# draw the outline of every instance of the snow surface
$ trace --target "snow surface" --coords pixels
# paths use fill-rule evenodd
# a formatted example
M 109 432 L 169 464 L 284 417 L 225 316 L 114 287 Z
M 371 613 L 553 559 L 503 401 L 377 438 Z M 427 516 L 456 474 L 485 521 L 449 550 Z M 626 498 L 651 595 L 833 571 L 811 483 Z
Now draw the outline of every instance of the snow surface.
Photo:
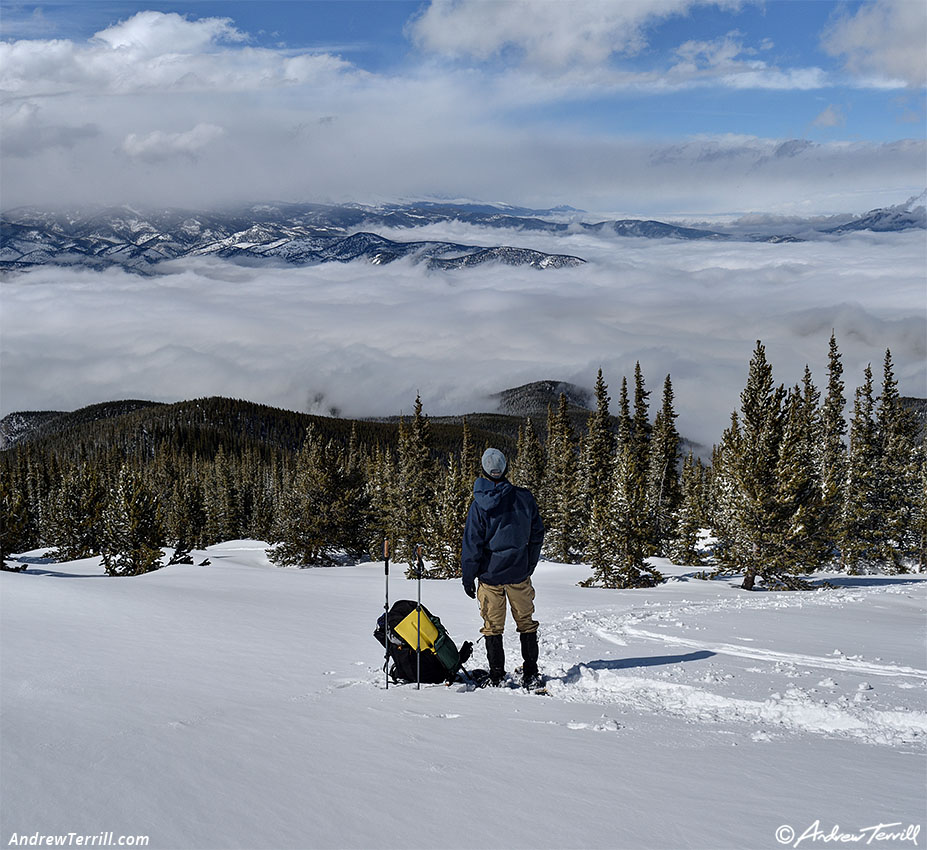
M 0 573 L 1 701 L 0 847 L 19 834 L 148 835 L 155 848 L 779 848 L 780 826 L 794 829 L 792 847 L 824 844 L 826 834 L 855 836 L 858 847 L 878 824 L 902 824 L 884 834 L 908 828 L 907 839 L 877 838 L 867 846 L 920 846 L 927 802 L 927 674 L 924 576 L 830 578 L 839 588 L 815 593 L 746 593 L 729 581 L 696 581 L 689 570 L 658 562 L 672 580 L 653 590 L 615 591 L 577 587 L 588 567 L 542 562 L 535 575 L 542 667 L 550 677 L 549 696 L 460 686 L 384 687 L 381 650 L 371 634 L 384 602 L 383 564 L 304 570 L 274 568 L 259 541 L 233 541 L 193 555 L 210 566 L 174 566 L 137 578 L 105 578 L 97 558 L 57 565 L 31 552 L 26 573 Z M 478 638 L 479 612 L 456 582 L 426 581 L 421 596 L 457 641 Z M 416 585 L 393 565 L 390 599 L 415 598 Z M 510 667 L 516 664 L 518 640 L 510 621 L 504 640 Z M 481 643 L 471 666 L 485 665 Z

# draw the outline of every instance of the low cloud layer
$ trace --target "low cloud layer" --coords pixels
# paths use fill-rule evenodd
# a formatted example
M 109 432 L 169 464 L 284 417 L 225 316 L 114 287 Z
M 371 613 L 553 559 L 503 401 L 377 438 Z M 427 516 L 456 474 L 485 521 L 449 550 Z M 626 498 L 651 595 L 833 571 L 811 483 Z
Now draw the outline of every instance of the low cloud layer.
M 849 397 L 870 361 L 877 375 L 886 346 L 892 349 L 903 394 L 926 395 L 927 326 L 923 309 L 923 270 L 927 261 L 922 233 L 860 234 L 829 242 L 782 244 L 659 242 L 588 235 L 502 234 L 456 224 L 432 227 L 414 236 L 515 244 L 588 258 L 583 268 L 544 271 L 496 266 L 441 274 L 402 261 L 383 267 L 357 263 L 300 268 L 245 268 L 213 259 L 170 264 L 158 278 L 141 278 L 116 270 L 101 272 L 45 268 L 10 277 L 2 283 L 2 413 L 25 409 L 69 409 L 108 399 L 136 397 L 168 401 L 220 394 L 318 413 L 335 406 L 350 417 L 408 412 L 418 391 L 429 414 L 444 414 L 486 409 L 486 395 L 528 381 L 551 378 L 591 385 L 600 366 L 615 398 L 621 381 L 639 360 L 656 402 L 664 375 L 673 375 L 682 432 L 707 445 L 717 440 L 739 398 L 755 339 L 764 339 L 778 382 L 797 383 L 807 362 L 824 385 L 828 337 L 834 328 L 842 351 Z

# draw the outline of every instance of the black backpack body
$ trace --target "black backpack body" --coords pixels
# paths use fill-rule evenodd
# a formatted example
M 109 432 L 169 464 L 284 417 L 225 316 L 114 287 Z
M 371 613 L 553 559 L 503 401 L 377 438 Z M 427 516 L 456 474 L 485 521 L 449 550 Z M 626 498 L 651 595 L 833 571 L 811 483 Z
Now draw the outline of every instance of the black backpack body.
M 374 636 L 388 653 L 391 664 L 388 674 L 394 682 L 450 683 L 454 682 L 461 667 L 469 658 L 472 652 L 472 643 L 465 641 L 459 650 L 437 617 L 430 613 L 427 608 L 409 600 L 399 600 L 393 604 L 389 611 L 378 618 Z

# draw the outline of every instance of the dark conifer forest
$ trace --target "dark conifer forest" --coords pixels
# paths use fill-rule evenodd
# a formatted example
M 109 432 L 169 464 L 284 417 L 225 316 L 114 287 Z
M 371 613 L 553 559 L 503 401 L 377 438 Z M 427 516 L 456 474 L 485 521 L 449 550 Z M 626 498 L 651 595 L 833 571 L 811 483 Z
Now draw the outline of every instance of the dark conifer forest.
M 392 541 L 395 561 L 412 563 L 414 546 L 424 545 L 430 579 L 457 578 L 463 527 L 482 450 L 494 444 L 509 457 L 509 478 L 535 493 L 546 526 L 545 557 L 590 565 L 586 586 L 625 588 L 652 586 L 664 579 L 650 559 L 657 556 L 701 568 L 700 577 L 743 575 L 743 588 L 809 589 L 808 574 L 823 570 L 896 573 L 927 568 L 927 463 L 923 401 L 900 398 L 890 351 L 886 351 L 878 377 L 868 367 L 853 390 L 846 389 L 837 341 L 831 336 L 827 374 L 819 387 L 809 369 L 791 386 L 776 382 L 761 341 L 753 352 L 739 404 L 708 459 L 695 456 L 677 431 L 671 375 L 662 376 L 658 392 L 649 389 L 641 369 L 619 379 L 616 405 L 600 370 L 589 410 L 562 394 L 540 418 L 498 413 L 432 421 L 418 397 L 410 415 L 386 422 L 313 416 L 220 397 L 167 404 L 139 401 L 109 402 L 70 413 L 15 413 L 21 434 L 0 453 L 0 556 L 46 547 L 61 561 L 100 555 L 110 575 L 135 575 L 172 563 L 194 563 L 193 552 L 222 541 L 246 538 L 268 541 L 271 561 L 282 566 L 325 566 L 379 556 L 384 538 Z

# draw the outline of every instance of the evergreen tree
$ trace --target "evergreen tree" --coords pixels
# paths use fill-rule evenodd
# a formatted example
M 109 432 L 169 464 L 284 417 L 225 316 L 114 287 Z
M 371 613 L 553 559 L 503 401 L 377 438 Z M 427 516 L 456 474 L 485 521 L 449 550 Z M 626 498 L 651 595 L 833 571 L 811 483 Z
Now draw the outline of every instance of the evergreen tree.
M 578 556 L 581 531 L 578 525 L 578 486 L 577 461 L 574 432 L 570 418 L 565 394 L 560 394 L 556 415 L 549 408 L 547 452 L 543 493 L 544 512 L 542 518 L 546 529 L 544 547 L 549 558 L 566 563 L 572 562 Z
M 875 505 L 880 519 L 875 535 L 879 559 L 891 572 L 907 572 L 906 559 L 913 554 L 916 545 L 915 518 L 920 479 L 917 424 L 913 415 L 901 403 L 890 350 L 886 350 L 884 361 L 883 384 L 875 417 L 877 460 L 873 485 Z
M 529 489 L 536 497 L 540 505 L 545 472 L 545 456 L 544 449 L 534 429 L 530 417 L 520 431 L 520 437 L 515 460 L 512 465 L 511 481 L 518 486 Z
M 676 415 L 673 404 L 674 397 L 670 375 L 666 375 L 664 384 L 661 410 L 657 414 L 651 434 L 646 485 L 647 515 L 651 534 L 650 542 L 654 552 L 664 554 L 675 532 L 676 516 L 681 500 L 678 467 L 680 436 L 675 426 Z
M 53 555 L 59 561 L 77 560 L 97 554 L 100 550 L 100 525 L 106 497 L 103 484 L 94 470 L 86 463 L 80 463 L 67 471 L 53 500 L 50 519 L 51 532 L 57 548 Z
M 590 548 L 593 540 L 598 547 L 607 546 L 608 533 L 603 538 L 603 529 L 599 527 L 612 484 L 612 469 L 614 454 L 613 437 L 610 426 L 609 397 L 601 368 L 599 369 L 595 386 L 596 409 L 588 418 L 587 433 L 582 444 L 579 481 L 580 511 L 579 519 L 583 527 L 582 543 L 586 560 L 591 560 Z
M 215 456 L 204 487 L 204 501 L 206 513 L 206 539 L 209 544 L 217 543 L 239 538 L 242 525 L 240 517 L 240 496 L 239 489 L 233 469 L 224 447 L 220 445 Z
M 159 500 L 145 485 L 138 473 L 131 470 L 128 464 L 124 464 L 121 468 L 102 517 L 102 534 L 101 547 L 103 565 L 108 575 L 115 576 L 139 575 L 159 568 L 162 555 L 161 548 L 161 531 L 159 519 Z
M 460 471 L 462 478 L 467 484 L 468 489 L 472 486 L 472 482 L 480 475 L 480 456 L 473 443 L 472 433 L 466 418 L 463 419 L 462 441 L 462 445 L 460 457 Z
M 165 527 L 167 534 L 167 541 L 175 550 L 170 563 L 192 563 L 191 550 L 203 543 L 206 520 L 202 490 L 191 471 L 182 474 L 173 484 L 171 501 L 166 510 Z
M 398 495 L 397 486 L 398 474 L 395 460 L 391 454 L 378 445 L 367 464 L 367 494 L 371 509 L 371 526 L 372 534 L 368 543 L 368 551 L 374 560 L 381 556 L 383 541 L 388 540 L 392 545 L 398 538 Z
M 590 541 L 589 559 L 593 567 L 593 575 L 580 584 L 587 587 L 632 588 L 653 586 L 663 581 L 663 576 L 646 561 L 649 529 L 646 513 L 646 474 L 640 463 L 647 455 L 647 440 L 636 439 L 635 435 L 646 434 L 649 428 L 646 418 L 646 394 L 639 366 L 636 370 L 636 423 L 630 416 L 627 381 L 623 378 L 619 399 L 618 432 L 611 468 L 611 481 L 604 499 L 595 499 L 592 510 L 596 531 Z
M 835 336 L 832 332 L 829 349 L 827 393 L 820 414 L 820 438 L 816 452 L 821 493 L 821 517 L 824 535 L 832 552 L 836 549 L 841 538 L 841 523 L 847 467 L 847 451 L 845 443 L 847 428 L 844 416 L 845 400 L 842 376 L 843 368 Z
M 415 402 L 414 414 L 410 424 L 400 422 L 399 444 L 397 502 L 397 538 L 394 542 L 395 560 L 408 562 L 406 578 L 414 578 L 416 574 L 414 556 L 416 546 L 431 543 L 435 526 L 433 507 L 435 499 L 435 473 L 431 455 L 431 432 L 429 420 L 424 414 L 421 399 L 418 395 Z
M 632 443 L 632 452 L 635 468 L 635 474 L 640 478 L 640 486 L 645 486 L 646 473 L 649 463 L 649 452 L 652 427 L 649 420 L 649 401 L 650 391 L 646 390 L 644 377 L 638 361 L 635 366 L 634 408 L 631 433 Z
M 871 366 L 866 366 L 863 385 L 856 390 L 853 414 L 850 424 L 850 438 L 842 520 L 841 551 L 844 567 L 853 575 L 876 568 L 879 555 L 879 524 L 881 520 L 875 498 L 876 471 L 879 458 L 876 431 Z
M 922 573 L 927 571 L 927 435 L 922 435 L 918 448 L 918 476 L 917 495 L 914 501 L 914 509 L 912 521 L 912 561 L 917 564 L 917 572 Z
M 30 526 L 29 507 L 22 488 L 14 485 L 11 475 L 4 468 L 0 468 L 0 568 L 5 569 L 5 562 L 12 554 L 28 550 L 30 546 Z
M 469 508 L 472 483 L 469 475 L 463 475 L 455 458 L 451 455 L 438 500 L 437 521 L 437 533 L 435 539 L 434 564 L 433 577 L 445 579 L 461 578 L 461 558 L 462 542 L 467 514 Z
M 718 509 L 716 534 L 720 540 L 716 552 L 726 570 L 744 570 L 743 588 L 752 591 L 758 577 L 773 587 L 805 587 L 804 583 L 789 575 L 790 563 L 781 546 L 791 515 L 789 506 L 783 505 L 779 484 L 780 456 L 785 416 L 783 408 L 785 388 L 774 386 L 771 367 L 766 359 L 764 346 L 758 341 L 751 362 L 746 386 L 741 395 L 741 417 L 732 416 L 732 424 L 722 437 L 715 474 Z
M 612 484 L 606 503 L 595 503 L 593 512 L 597 519 L 600 536 L 593 549 L 595 559 L 593 576 L 581 584 L 585 586 L 599 586 L 617 588 L 653 587 L 663 581 L 663 575 L 646 561 L 648 530 L 644 492 L 636 465 L 634 441 L 625 430 L 620 432 L 612 474 Z
M 669 555 L 676 564 L 695 566 L 701 565 L 702 561 L 698 546 L 699 535 L 705 523 L 703 500 L 703 486 L 701 461 L 696 462 L 691 452 L 684 458 L 681 487 L 681 503 L 678 511 L 675 531 Z
M 823 565 L 829 548 L 824 533 L 821 503 L 821 491 L 814 454 L 819 441 L 817 423 L 817 393 L 811 381 L 810 371 L 806 368 L 804 393 L 797 385 L 786 399 L 777 471 L 778 500 L 782 520 L 774 541 L 778 547 L 777 562 L 785 572 L 810 572 Z
M 367 543 L 368 498 L 363 478 L 358 469 L 351 467 L 347 454 L 332 442 L 324 443 L 316 428 L 310 427 L 298 456 L 290 488 L 283 494 L 273 535 L 275 546 L 267 551 L 270 561 L 282 566 L 299 565 L 331 565 L 343 554 L 356 559 L 365 551 Z

